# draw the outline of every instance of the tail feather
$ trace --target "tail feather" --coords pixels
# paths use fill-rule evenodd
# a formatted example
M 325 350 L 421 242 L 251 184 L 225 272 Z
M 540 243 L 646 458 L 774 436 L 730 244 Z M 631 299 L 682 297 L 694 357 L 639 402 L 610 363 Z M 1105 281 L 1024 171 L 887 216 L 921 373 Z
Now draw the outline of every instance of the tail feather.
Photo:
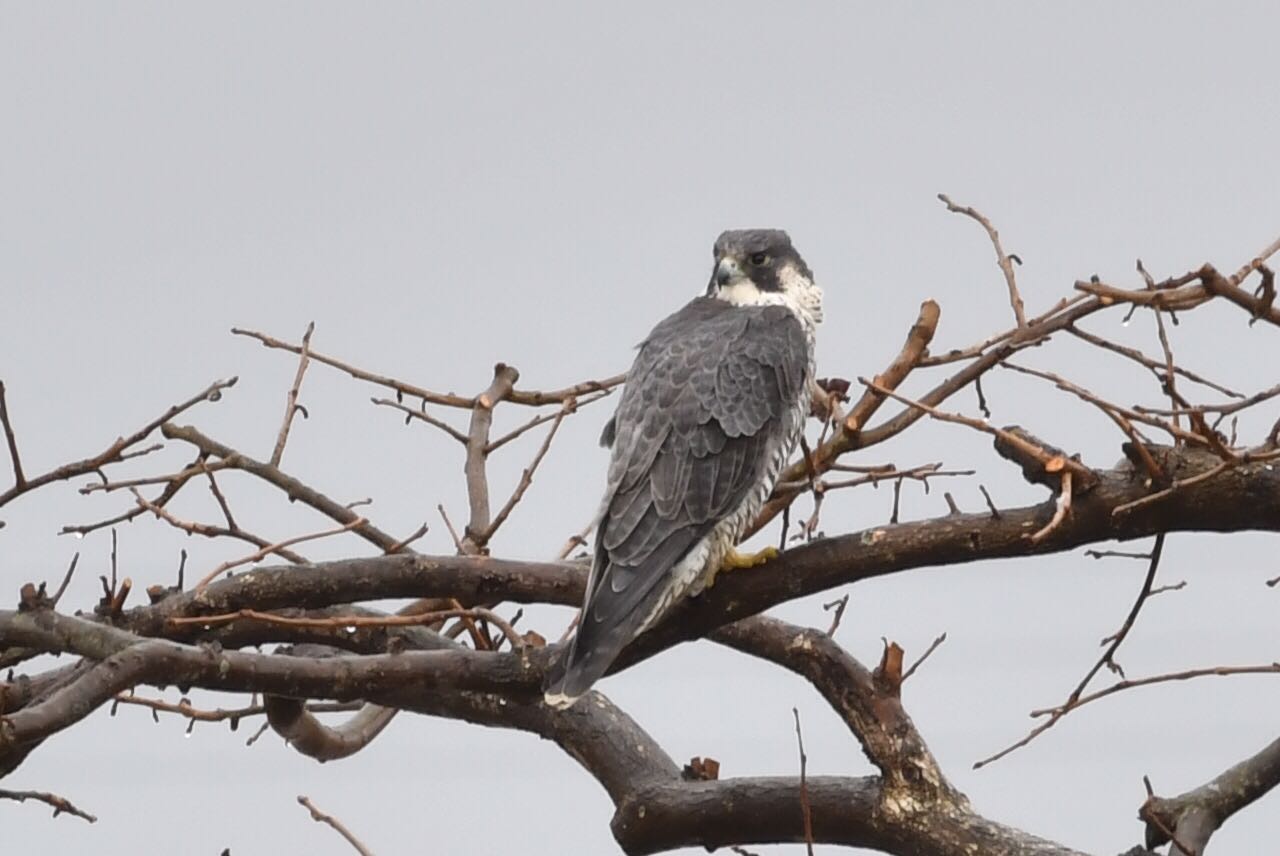
M 592 685 L 604 675 L 630 638 L 631 634 L 622 632 L 624 628 L 619 627 L 597 637 L 584 646 L 581 633 L 575 635 L 564 655 L 553 664 L 544 684 L 544 700 L 550 706 L 562 709 L 568 707 L 591 689 Z
M 552 668 L 544 685 L 544 698 L 547 704 L 558 708 L 568 707 L 606 673 L 622 650 L 652 620 L 655 608 L 667 596 L 672 583 L 671 570 L 705 534 L 710 525 L 681 526 L 666 534 L 637 565 L 616 563 L 604 549 L 606 523 L 602 523 L 597 534 L 597 553 L 586 600 L 577 631 L 566 652 Z

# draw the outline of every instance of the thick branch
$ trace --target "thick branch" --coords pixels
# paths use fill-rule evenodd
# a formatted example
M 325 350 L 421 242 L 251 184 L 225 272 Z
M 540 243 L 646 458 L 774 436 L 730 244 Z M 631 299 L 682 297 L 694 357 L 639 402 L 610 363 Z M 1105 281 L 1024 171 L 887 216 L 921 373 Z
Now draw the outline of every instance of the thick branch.
M 391 598 L 456 597 L 465 604 L 504 600 L 522 603 L 543 602 L 577 606 L 581 601 L 586 579 L 586 566 L 569 562 L 529 562 L 466 556 L 425 556 L 399 554 L 387 556 L 348 559 L 305 566 L 279 566 L 262 568 L 212 583 L 201 591 L 176 594 L 158 603 L 127 610 L 119 623 L 146 637 L 164 635 L 168 618 L 232 612 L 244 608 L 267 610 L 287 608 L 317 608 L 336 604 Z
M 1250 293 L 1220 274 L 1213 266 L 1206 264 L 1198 272 L 1202 282 L 1211 294 L 1223 297 L 1249 311 L 1254 320 L 1260 318 L 1276 325 L 1280 325 L 1280 311 L 1272 303 Z
M 3 731 L 10 755 L 73 721 L 134 683 L 186 683 L 218 689 L 265 692 L 301 698 L 364 698 L 382 704 L 549 734 L 581 761 L 590 748 L 588 725 L 557 732 L 563 722 L 537 700 L 537 688 L 551 651 L 539 648 L 526 654 L 464 651 L 439 651 L 325 660 L 265 656 L 138 639 L 126 631 L 46 613 L 0 613 L 0 636 L 6 645 L 72 651 L 103 661 L 49 698 L 6 716 Z M 1243 464 L 1113 520 L 1112 508 L 1146 495 L 1145 477 L 1126 466 L 1102 473 L 1098 488 L 1076 502 L 1073 514 L 1039 545 L 1024 538 L 1052 514 L 1048 505 L 1002 511 L 1001 515 L 961 515 L 870 530 L 796 548 L 759 570 L 745 569 L 723 576 L 708 593 L 676 608 L 672 617 L 632 645 L 619 667 L 784 600 L 859 579 L 909 568 L 1066 549 L 1079 544 L 1178 529 L 1275 529 L 1280 518 L 1280 477 L 1260 464 Z M 474 601 L 499 598 L 576 603 L 586 574 L 581 564 L 505 562 L 483 558 L 390 556 L 303 567 L 258 570 L 124 614 L 119 622 L 140 632 L 165 633 L 167 616 L 252 607 L 315 606 L 383 597 L 449 594 Z M 655 769 L 638 778 L 624 767 L 636 762 L 634 753 L 622 761 L 583 761 L 620 802 L 620 839 L 630 852 L 650 852 L 678 833 L 675 821 L 632 833 L 634 793 L 675 794 Z M 935 817 L 911 835 L 971 841 L 983 853 L 1067 852 L 1042 843 L 1010 850 L 1017 833 L 968 815 L 943 822 Z M 1151 447 L 1168 473 L 1185 479 L 1213 468 L 1211 452 Z M 680 795 L 691 805 L 727 792 L 741 805 L 750 795 L 714 790 L 727 783 L 700 783 Z M 810 781 L 816 840 L 855 833 L 845 829 L 825 837 L 820 780 Z M 906 839 L 899 822 L 893 852 L 920 852 L 922 838 Z M 834 661 L 842 680 L 865 681 L 865 668 Z M 584 701 L 572 710 L 592 717 L 604 702 Z M 777 818 L 800 812 L 775 794 Z M 804 664 L 806 655 L 796 662 L 820 676 L 832 665 Z M 601 735 L 616 727 L 614 711 L 599 725 Z M 789 821 L 778 821 L 767 840 L 776 840 Z M 662 807 L 646 798 L 646 818 Z
M 698 598 L 677 604 L 667 619 L 638 639 L 621 656 L 619 666 L 630 664 L 680 641 L 701 637 L 719 626 L 762 611 L 778 603 L 860 580 L 915 568 L 962 564 L 984 559 L 1052 553 L 1111 539 L 1128 540 L 1167 531 L 1280 531 L 1280 471 L 1261 462 L 1245 464 L 1190 484 L 1155 503 L 1147 504 L 1126 515 L 1113 516 L 1114 509 L 1148 495 L 1144 472 L 1135 472 L 1127 462 L 1112 470 L 1098 472 L 1099 482 L 1091 492 L 1074 498 L 1072 512 L 1047 538 L 1033 543 L 1028 538 L 1052 518 L 1055 503 L 1003 510 L 997 518 L 988 513 L 952 515 L 919 522 L 891 525 L 816 541 L 791 550 L 763 566 L 721 575 L 712 589 Z M 1217 466 L 1217 457 L 1203 450 L 1152 446 L 1151 450 L 1169 476 L 1184 480 Z
M 1047 538 L 1032 544 L 1027 537 L 1052 518 L 1054 503 L 1004 510 L 997 517 L 985 512 L 887 526 L 820 540 L 792 549 L 766 565 L 722 575 L 714 587 L 701 596 L 676 606 L 671 618 L 642 636 L 622 658 L 628 664 L 680 641 L 701 637 L 715 628 L 789 600 L 864 579 L 919 567 L 966 563 L 984 559 L 1050 553 L 1112 539 L 1129 540 L 1164 531 L 1275 531 L 1280 528 L 1280 473 L 1261 464 L 1245 464 L 1191 484 L 1159 501 L 1114 518 L 1113 509 L 1149 494 L 1144 475 L 1127 464 L 1102 472 L 1096 489 L 1074 500 L 1072 513 Z M 164 635 L 166 618 L 257 608 L 314 607 L 389 597 L 456 597 L 465 604 L 499 600 L 577 605 L 581 600 L 587 570 L 582 564 L 517 562 L 483 557 L 388 556 L 346 560 L 309 566 L 265 568 L 212 584 L 199 594 L 187 593 L 126 612 L 120 622 L 144 635 Z M 1211 469 L 1218 459 L 1206 451 L 1152 446 L 1151 450 L 1171 477 L 1182 478 Z
M 1161 829 L 1175 830 L 1179 841 L 1186 843 L 1182 834 L 1185 828 L 1195 826 L 1201 844 L 1234 814 L 1252 803 L 1280 784 L 1280 738 L 1253 756 L 1231 767 L 1204 785 L 1172 798 L 1153 797 L 1144 805 L 1140 816 L 1147 820 L 1146 843 L 1150 849 L 1168 842 L 1169 838 Z M 1202 850 L 1197 847 L 1197 856 Z
M 694 845 L 711 849 L 728 845 L 804 841 L 799 778 L 763 777 L 659 784 L 641 788 L 620 806 L 612 823 L 613 834 L 625 852 L 634 856 Z M 1075 851 L 965 812 L 954 815 L 928 813 L 912 823 L 882 813 L 879 783 L 876 778 L 809 777 L 806 781 L 815 842 L 842 844 L 900 854 L 1011 856 L 1085 856 Z
M 482 540 L 491 526 L 486 459 L 494 407 L 510 395 L 520 373 L 513 367 L 499 362 L 495 367 L 493 380 L 489 387 L 475 399 L 470 422 L 466 447 L 465 472 L 470 512 L 464 544 L 472 544 L 478 551 L 482 546 Z
M 847 724 L 869 758 L 881 771 L 885 790 L 920 803 L 959 805 L 963 799 L 950 785 L 899 701 L 897 686 L 878 686 L 871 672 L 825 633 L 811 628 L 804 628 L 765 616 L 753 616 L 717 630 L 711 638 L 734 649 L 773 662 L 808 679 Z
M 373 699 L 409 686 L 416 692 L 436 694 L 447 688 L 457 690 L 500 688 L 516 695 L 537 695 L 548 658 L 547 649 L 516 653 L 479 652 L 462 649 L 331 659 L 273 656 L 205 648 L 154 639 L 142 640 L 127 631 L 46 611 L 30 612 L 0 611 L 0 640 L 56 652 L 71 652 L 100 661 L 44 700 L 0 719 L 0 749 L 19 749 L 74 724 L 121 691 L 142 683 L 160 686 L 174 684 L 306 698 Z
M 268 721 L 273 730 L 287 741 L 291 747 L 302 754 L 323 762 L 347 757 L 361 750 L 380 734 L 398 713 L 397 709 L 368 704 L 349 719 L 337 726 L 326 725 L 307 709 L 303 700 L 268 695 L 263 700 Z

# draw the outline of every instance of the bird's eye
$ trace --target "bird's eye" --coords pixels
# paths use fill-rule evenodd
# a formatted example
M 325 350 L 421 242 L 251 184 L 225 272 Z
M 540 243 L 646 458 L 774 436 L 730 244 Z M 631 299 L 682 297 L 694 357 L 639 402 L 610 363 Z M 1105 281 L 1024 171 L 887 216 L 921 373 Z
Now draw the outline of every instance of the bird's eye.
M 749 259 L 750 263 L 755 266 L 764 266 L 768 260 L 768 255 L 763 252 L 758 252 L 751 255 Z

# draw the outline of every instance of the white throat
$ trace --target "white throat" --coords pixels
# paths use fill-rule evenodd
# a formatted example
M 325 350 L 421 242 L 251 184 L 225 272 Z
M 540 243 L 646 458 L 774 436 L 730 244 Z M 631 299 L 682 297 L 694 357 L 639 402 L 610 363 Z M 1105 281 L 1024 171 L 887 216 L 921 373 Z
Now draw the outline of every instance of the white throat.
M 822 321 L 822 289 L 793 264 L 788 263 L 779 272 L 779 281 L 782 287 L 779 291 L 766 291 L 759 289 L 753 281 L 744 277 L 716 289 L 714 296 L 736 306 L 782 305 L 791 310 L 807 329 L 811 330 Z

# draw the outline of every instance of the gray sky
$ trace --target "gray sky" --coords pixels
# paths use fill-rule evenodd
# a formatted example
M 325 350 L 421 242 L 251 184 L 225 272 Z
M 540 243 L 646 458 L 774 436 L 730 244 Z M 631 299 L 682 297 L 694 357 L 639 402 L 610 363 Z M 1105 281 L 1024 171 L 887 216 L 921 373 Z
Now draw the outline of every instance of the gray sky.
M 294 339 L 314 319 L 316 348 L 433 388 L 478 392 L 498 358 L 519 366 L 526 387 L 549 387 L 621 371 L 645 331 L 705 285 L 713 237 L 726 226 L 786 227 L 828 293 L 819 374 L 872 374 L 894 356 L 922 298 L 936 297 L 943 309 L 935 350 L 965 345 L 1010 323 L 1003 284 L 982 231 L 933 199 L 940 190 L 989 214 L 1026 265 L 1018 271 L 1030 312 L 1042 310 L 1091 273 L 1133 286 L 1135 256 L 1161 277 L 1209 260 L 1234 268 L 1280 232 L 1274 45 L 1280 15 L 1270 3 L 1172 4 L 507 4 L 30 4 L 0 2 L 0 286 L 5 296 L 0 362 L 28 473 L 89 454 L 220 376 L 242 376 L 223 401 L 184 418 L 252 454 L 268 456 L 295 362 L 228 334 L 234 324 Z M 954 781 L 991 817 L 1087 849 L 1114 853 L 1137 842 L 1143 773 L 1168 794 L 1196 785 L 1273 739 L 1280 683 L 1248 678 L 1140 690 L 1080 712 L 1004 762 L 974 773 L 969 764 L 1024 734 L 1028 710 L 1061 700 L 1124 616 L 1144 569 L 1075 555 L 897 575 L 857 585 L 839 639 L 868 661 L 887 635 L 916 655 L 943 629 L 951 638 L 906 688 L 906 705 Z M 532 737 L 405 715 L 358 757 L 320 767 L 269 737 L 246 749 L 247 732 L 205 725 L 183 740 L 183 722 L 131 709 L 95 718 L 43 746 L 4 786 L 58 790 L 102 818 L 95 826 L 2 802 L 6 840 L 55 852 L 137 853 L 139 845 L 186 853 L 345 853 L 345 845 L 292 802 L 302 792 L 339 816 L 377 852 L 613 852 L 605 793 L 555 748 Z M 791 706 L 801 708 L 812 773 L 863 773 L 869 768 L 843 727 L 800 680 L 708 644 L 685 646 L 601 685 L 679 759 L 710 754 L 728 775 L 795 772 Z M 345 501 L 371 496 L 377 522 L 404 534 L 430 518 L 424 551 L 451 550 L 434 505 L 465 513 L 458 449 L 367 404 L 375 390 L 315 366 L 302 393 L 313 418 L 298 425 L 284 460 L 287 469 Z M 1172 536 L 1162 574 L 1189 587 L 1153 602 L 1120 658 L 1130 673 L 1275 659 L 1274 537 Z M 122 511 L 127 497 L 85 498 L 67 487 L 29 496 L 0 514 L 0 590 L 59 575 L 76 548 L 86 553 L 68 602 L 91 607 L 110 538 L 56 539 L 57 527 Z M 572 419 L 494 552 L 546 558 L 593 513 L 607 457 L 593 443 L 611 404 L 599 404 Z M 1242 313 L 1213 306 L 1188 315 L 1172 336 L 1185 364 L 1251 390 L 1274 383 L 1275 329 L 1246 328 Z M 979 466 L 980 476 L 947 485 L 963 508 L 980 508 L 979 480 L 1005 505 L 1040 500 L 976 435 L 954 426 L 924 425 L 858 461 Z M 1018 422 L 1101 465 L 1121 456 L 1111 424 L 1042 386 L 1000 373 L 984 384 L 998 423 Z M 180 546 L 201 573 L 238 551 L 141 522 L 120 530 L 121 569 L 139 585 L 171 581 Z M 1157 402 L 1158 389 L 1141 374 L 1063 342 L 1028 357 L 1127 401 Z M 235 509 L 269 538 L 325 527 L 247 480 L 226 480 Z M 885 522 L 891 493 L 883 488 L 833 498 L 822 521 L 829 533 Z M 1215 853 L 1260 853 L 1277 831 L 1258 806 L 1233 819 L 1214 840 Z M 1108 315 L 1091 328 L 1154 350 L 1150 317 Z M 514 483 L 537 439 L 497 458 L 495 494 Z M 920 518 L 945 512 L 941 495 L 906 487 L 904 513 Z M 776 610 L 796 622 L 826 623 L 818 597 Z M 368 552 L 354 540 L 314 546 L 312 558 Z M 175 509 L 208 520 L 217 514 L 196 491 Z M 187 452 L 172 448 L 145 468 L 181 467 Z M 535 612 L 543 632 L 564 626 L 566 611 Z M 1242 437 L 1275 419 L 1274 407 L 1242 426 Z M 951 403 L 972 413 L 971 391 Z

